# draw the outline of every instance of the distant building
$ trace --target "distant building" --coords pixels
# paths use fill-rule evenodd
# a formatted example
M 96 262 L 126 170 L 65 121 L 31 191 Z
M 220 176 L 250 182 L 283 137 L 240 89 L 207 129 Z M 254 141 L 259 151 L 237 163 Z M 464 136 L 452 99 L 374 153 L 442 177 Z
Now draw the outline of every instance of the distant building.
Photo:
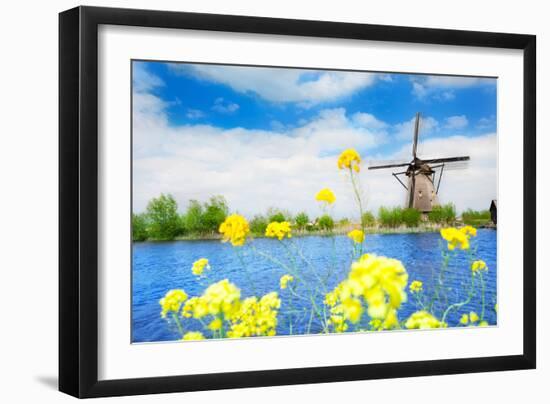
M 491 219 L 492 221 L 496 226 L 497 222 L 497 201 L 496 199 L 491 201 L 490 209 Z

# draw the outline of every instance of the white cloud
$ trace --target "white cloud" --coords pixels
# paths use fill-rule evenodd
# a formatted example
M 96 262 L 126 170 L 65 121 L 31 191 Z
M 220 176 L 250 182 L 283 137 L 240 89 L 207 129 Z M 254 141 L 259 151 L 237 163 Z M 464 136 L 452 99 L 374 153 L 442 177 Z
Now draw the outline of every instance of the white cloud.
M 205 116 L 204 112 L 200 110 L 196 109 L 188 109 L 186 113 L 186 117 L 190 119 L 199 119 Z
M 176 126 L 169 124 L 165 111 L 169 103 L 142 89 L 152 89 L 151 84 L 142 86 L 134 93 L 133 150 L 134 211 L 144 211 L 147 201 L 163 192 L 173 194 L 182 211 L 190 199 L 206 200 L 213 195 L 220 194 L 226 197 L 232 210 L 249 216 L 275 206 L 295 212 L 306 210 L 312 217 L 321 213 L 313 197 L 320 188 L 329 187 L 337 194 L 337 200 L 332 213 L 337 217 L 358 217 L 353 194 L 346 174 L 336 168 L 337 155 L 343 148 L 354 147 L 365 157 L 360 176 L 368 209 L 374 211 L 381 205 L 401 205 L 405 199 L 405 190 L 391 177 L 391 170 L 368 171 L 365 165 L 377 147 L 390 139 L 389 133 L 397 133 L 405 139 L 412 139 L 414 119 L 394 126 L 389 125 L 370 114 L 360 112 L 349 116 L 343 108 L 324 109 L 310 121 L 301 121 L 297 127 L 278 127 L 275 123 L 272 130 L 253 130 L 241 128 L 224 129 L 208 125 L 190 125 Z M 479 137 L 421 138 L 419 154 L 423 158 L 471 155 L 471 161 L 462 170 L 445 169 L 440 192 L 441 202 L 454 202 L 459 210 L 469 207 L 476 209 L 487 208 L 487 202 L 496 197 L 496 134 Z M 405 161 L 410 161 L 410 143 L 406 142 L 398 152 L 380 158 Z M 422 120 L 422 134 L 430 134 L 437 130 L 439 123 L 430 116 Z
M 236 112 L 240 107 L 238 104 L 231 102 L 226 101 L 221 97 L 220 97 L 215 100 L 213 107 L 212 105 L 212 110 L 224 114 L 231 114 Z
M 412 85 L 412 92 L 418 99 L 424 99 L 428 96 L 432 96 L 436 99 L 442 101 L 447 101 L 455 98 L 454 90 L 459 89 L 480 86 L 495 85 L 496 79 L 456 76 L 420 76 L 415 76 L 411 79 Z
M 163 86 L 166 84 L 159 77 L 155 75 L 148 72 L 145 67 L 143 63 L 139 62 L 134 62 L 133 67 L 133 90 L 136 92 L 145 92 L 150 91 L 155 88 Z
M 413 117 L 409 120 L 398 124 L 393 125 L 392 130 L 396 139 L 401 140 L 409 140 L 412 142 L 414 134 L 415 117 Z M 419 137 L 428 136 L 432 134 L 439 129 L 439 122 L 432 117 L 426 116 L 427 117 L 422 116 L 420 120 L 419 129 Z
M 449 129 L 462 129 L 468 126 L 469 121 L 468 120 L 465 115 L 459 115 L 457 116 L 452 116 L 448 117 L 445 119 L 444 128 Z
M 241 66 L 192 65 L 179 64 L 169 65 L 173 71 L 185 74 L 190 74 L 201 79 L 227 85 L 237 92 L 244 93 L 253 93 L 268 101 L 281 103 L 288 102 L 299 103 L 306 107 L 348 96 L 357 91 L 372 85 L 378 77 L 384 80 L 389 80 L 388 75 L 380 75 L 373 73 L 366 73 L 330 71 L 316 72 L 297 69 L 262 68 Z

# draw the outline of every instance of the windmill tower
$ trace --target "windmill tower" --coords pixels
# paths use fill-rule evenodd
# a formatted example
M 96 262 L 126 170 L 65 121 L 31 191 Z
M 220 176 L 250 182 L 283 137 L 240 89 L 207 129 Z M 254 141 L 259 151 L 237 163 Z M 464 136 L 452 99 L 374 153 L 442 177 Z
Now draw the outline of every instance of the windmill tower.
M 397 172 L 392 172 L 392 174 L 407 191 L 407 199 L 406 206 L 410 208 L 414 208 L 423 213 L 427 213 L 431 211 L 433 206 L 439 205 L 437 197 L 445 164 L 450 163 L 470 160 L 469 156 L 448 157 L 423 160 L 417 157 L 417 150 L 420 119 L 420 113 L 417 112 L 415 121 L 412 154 L 412 160 L 408 162 L 392 164 L 387 164 L 368 167 L 369 170 L 384 169 L 390 168 L 407 167 L 405 171 Z M 400 179 L 401 174 L 407 177 L 406 184 Z M 439 168 L 439 176 L 437 171 Z

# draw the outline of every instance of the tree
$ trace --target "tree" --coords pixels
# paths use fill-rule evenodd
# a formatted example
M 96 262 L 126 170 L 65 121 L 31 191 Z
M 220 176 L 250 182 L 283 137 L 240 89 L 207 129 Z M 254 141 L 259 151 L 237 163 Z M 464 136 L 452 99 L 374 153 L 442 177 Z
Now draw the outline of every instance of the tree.
M 268 224 L 268 220 L 265 216 L 259 215 L 255 215 L 249 224 L 250 230 L 253 234 L 263 236 L 265 233 Z
M 226 218 L 228 214 L 229 210 L 226 200 L 223 196 L 214 196 L 210 198 L 209 202 L 204 204 L 204 210 L 201 216 L 201 223 L 204 231 L 209 232 L 217 232 L 221 223 L 223 223 Z
M 190 200 L 184 217 L 185 229 L 191 233 L 197 234 L 203 232 L 204 228 L 202 221 L 203 209 L 202 205 L 196 200 Z
M 290 212 L 276 208 L 270 207 L 267 211 L 267 215 L 269 222 L 279 222 L 290 221 L 292 220 L 292 216 Z
M 132 213 L 132 241 L 143 241 L 147 240 L 148 236 L 147 229 L 147 218 L 145 214 L 136 214 Z
M 323 230 L 330 231 L 334 228 L 334 220 L 328 215 L 324 215 L 319 218 L 318 222 L 319 228 Z
M 296 215 L 295 220 L 296 226 L 298 230 L 303 230 L 309 222 L 309 218 L 307 214 L 305 212 L 301 212 Z
M 365 212 L 362 217 L 362 225 L 366 227 L 371 227 L 375 225 L 376 223 L 376 221 L 374 215 L 370 212 Z
M 154 198 L 150 200 L 147 206 L 147 216 L 149 223 L 149 237 L 158 240 L 173 240 L 176 236 L 180 227 L 179 223 L 180 219 L 177 210 L 177 204 L 174 198 L 169 194 L 161 194 L 158 198 Z

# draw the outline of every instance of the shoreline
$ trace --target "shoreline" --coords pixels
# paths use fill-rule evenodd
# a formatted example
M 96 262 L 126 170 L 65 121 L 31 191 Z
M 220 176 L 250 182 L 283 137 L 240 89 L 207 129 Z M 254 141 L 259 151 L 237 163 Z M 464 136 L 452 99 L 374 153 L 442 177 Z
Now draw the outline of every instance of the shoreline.
M 432 224 L 414 227 L 401 226 L 397 227 L 387 227 L 371 226 L 365 228 L 365 234 L 368 235 L 378 234 L 382 235 L 389 234 L 415 234 L 439 232 L 443 228 L 451 226 L 449 225 L 439 225 Z M 318 230 L 312 231 L 293 231 L 292 236 L 294 238 L 313 236 L 319 236 L 323 237 L 347 235 L 351 230 L 360 228 L 360 225 L 350 225 L 335 229 L 331 232 Z M 148 242 L 190 241 L 222 240 L 222 236 L 216 233 L 204 235 L 195 235 L 179 236 L 171 240 L 160 240 L 150 239 L 142 241 L 132 241 L 133 243 Z M 484 224 L 486 225 L 474 226 L 478 229 L 492 229 L 496 230 L 497 226 L 490 224 Z M 251 237 L 256 239 L 267 238 L 264 234 L 251 234 Z

